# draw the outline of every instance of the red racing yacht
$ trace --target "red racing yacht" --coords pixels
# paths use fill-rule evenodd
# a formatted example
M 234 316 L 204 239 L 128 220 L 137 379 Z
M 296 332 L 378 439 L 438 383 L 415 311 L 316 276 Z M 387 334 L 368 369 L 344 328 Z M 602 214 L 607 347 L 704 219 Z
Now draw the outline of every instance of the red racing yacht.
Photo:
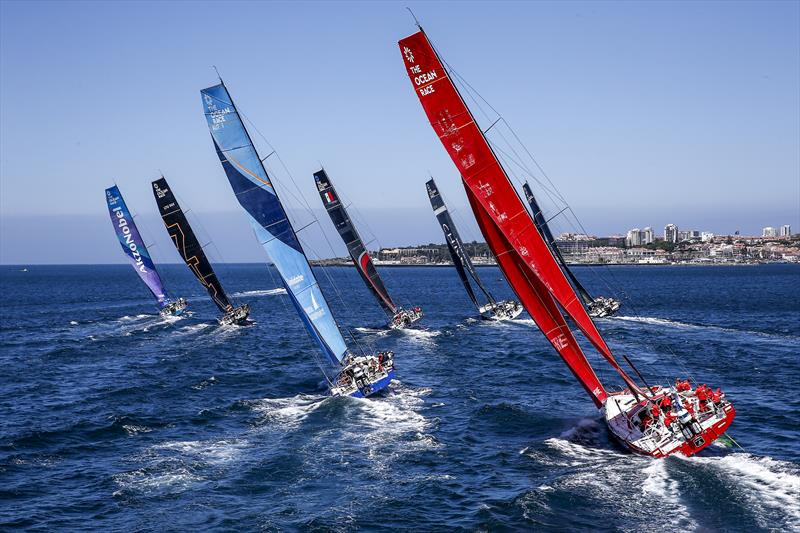
M 421 26 L 419 31 L 399 41 L 399 48 L 412 85 L 434 130 L 459 171 L 467 196 L 480 228 L 501 269 L 522 304 L 604 416 L 611 433 L 632 452 L 659 458 L 678 452 L 690 457 L 710 444 L 726 431 L 735 416 L 734 408 L 721 391 L 712 391 L 703 384 L 694 390 L 687 382 L 676 381 L 674 386 L 649 387 L 641 374 L 623 353 L 623 358 L 639 379 L 641 386 L 621 366 L 590 317 L 584 304 L 566 277 L 524 205 L 499 159 L 452 80 Z M 627 388 L 617 392 L 608 391 L 600 381 L 577 342 L 562 312 L 566 314 L 604 359 L 621 377 Z

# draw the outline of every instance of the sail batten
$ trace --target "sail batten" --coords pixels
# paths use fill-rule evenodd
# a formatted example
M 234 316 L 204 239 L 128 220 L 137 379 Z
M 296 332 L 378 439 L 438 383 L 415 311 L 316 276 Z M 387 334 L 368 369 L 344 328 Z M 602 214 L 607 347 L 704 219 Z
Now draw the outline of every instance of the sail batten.
M 295 232 L 289 221 L 284 208 L 256 150 L 233 101 L 223 83 L 201 90 L 201 97 L 204 111 L 217 154 L 237 199 L 246 212 L 257 239 L 261 244 L 278 273 L 306 329 L 332 364 L 339 366 L 349 352 L 347 346 Z
M 156 299 L 160 308 L 168 304 L 169 300 L 165 292 L 162 281 L 159 275 L 131 214 L 117 186 L 115 185 L 105 190 L 109 213 L 119 241 L 132 266 L 142 280 Z
M 574 290 L 561 270 L 552 253 L 525 210 L 521 200 L 494 152 L 449 76 L 424 32 L 420 31 L 398 42 L 411 83 L 434 130 L 456 166 L 469 193 L 476 216 L 484 218 L 484 237 L 493 227 L 514 252 L 504 256 L 495 255 L 510 270 L 518 269 L 522 271 L 515 279 L 516 283 L 540 284 L 574 321 L 582 332 L 635 393 L 640 389 L 620 366 L 583 306 L 577 299 Z M 540 310 L 532 308 L 540 304 L 518 294 L 529 313 L 535 320 Z M 550 341 L 564 357 L 564 351 L 557 346 L 563 341 Z M 564 341 L 568 345 L 575 344 L 568 336 Z M 576 343 L 574 348 L 586 360 Z
M 164 224 L 179 254 L 201 284 L 205 288 L 215 304 L 224 314 L 234 308 L 221 285 L 204 251 L 169 185 L 164 177 L 152 182 L 153 193 Z
M 322 201 L 331 219 L 347 248 L 348 252 L 362 279 L 373 294 L 383 309 L 388 313 L 393 315 L 398 311 L 398 307 L 393 302 L 357 230 L 352 222 L 324 168 L 314 173 L 315 182 Z

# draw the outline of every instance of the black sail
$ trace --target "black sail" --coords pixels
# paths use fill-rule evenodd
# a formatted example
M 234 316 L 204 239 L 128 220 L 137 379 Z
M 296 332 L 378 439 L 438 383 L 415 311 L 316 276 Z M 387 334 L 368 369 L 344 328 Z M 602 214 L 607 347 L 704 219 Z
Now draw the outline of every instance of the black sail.
M 444 233 L 449 251 L 455 267 L 470 298 L 477 307 L 481 307 L 468 278 L 468 274 L 493 305 L 496 301 L 482 283 L 468 255 L 465 250 L 461 239 L 444 202 L 433 179 L 430 179 L 426 184 L 427 192 L 435 215 Z
M 398 308 L 393 302 L 364 245 L 362 240 L 347 213 L 334 187 L 323 168 L 313 175 L 322 201 L 333 223 L 344 242 L 350 256 L 363 280 L 386 312 L 393 314 L 397 312 Z
M 558 247 L 550 229 L 528 183 L 523 184 L 524 193 L 533 213 L 533 219 L 536 226 L 561 267 L 576 288 L 585 304 L 590 304 L 593 300 L 586 289 L 581 284 L 568 267 Z
M 222 312 L 228 312 L 233 308 L 192 229 L 184 213 L 181 209 L 165 178 L 162 178 L 152 182 L 154 196 L 159 208 L 159 212 L 167 230 L 178 252 L 192 272 L 206 289 L 214 302 Z

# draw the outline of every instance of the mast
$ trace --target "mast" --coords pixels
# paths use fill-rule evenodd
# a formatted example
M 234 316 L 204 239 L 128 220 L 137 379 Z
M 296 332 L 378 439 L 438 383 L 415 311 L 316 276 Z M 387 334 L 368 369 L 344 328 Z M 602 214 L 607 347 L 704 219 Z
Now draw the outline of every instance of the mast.
M 132 266 L 142 280 L 156 299 L 161 308 L 168 304 L 170 300 L 166 296 L 162 281 L 159 275 L 142 238 L 118 187 L 115 185 L 105 190 L 110 217 L 119 241 Z
M 470 298 L 478 309 L 481 307 L 477 299 L 467 276 L 471 276 L 476 284 L 491 304 L 496 304 L 495 300 L 489 291 L 482 283 L 473 265 L 469 256 L 464 248 L 463 243 L 441 195 L 432 177 L 426 184 L 427 192 L 435 215 L 444 233 L 449 251 L 455 267 Z
M 191 271 L 206 290 L 214 303 L 224 313 L 229 312 L 233 307 L 196 236 L 165 178 L 161 178 L 152 182 L 153 192 L 163 222 L 179 254 Z
M 586 306 L 594 300 L 568 267 L 554 238 L 542 211 L 537 202 L 527 181 L 522 187 L 533 214 L 533 219 L 536 226 L 539 231 L 564 272 L 567 274 L 573 285 L 577 290 Z
M 521 301 L 551 343 L 569 365 L 565 350 L 576 342 L 572 337 L 548 328 L 545 314 L 551 307 L 547 299 L 553 299 L 568 314 L 586 337 L 616 371 L 634 394 L 642 396 L 640 388 L 621 367 L 589 316 L 524 207 L 500 162 L 449 76 L 424 32 L 420 31 L 401 40 L 399 44 L 410 80 L 434 130 L 458 169 L 476 215 L 489 244 Z M 526 288 L 523 284 L 535 292 L 539 302 L 535 302 L 530 295 L 523 295 Z M 562 331 L 568 329 L 564 321 L 553 317 Z M 574 348 L 584 362 L 585 357 L 576 344 Z M 502 258 L 502 254 L 510 254 L 508 259 Z
M 391 298 L 357 230 L 352 222 L 333 185 L 323 168 L 313 174 L 316 185 L 324 206 L 335 227 L 345 244 L 352 260 L 363 280 L 384 310 L 393 316 L 398 310 Z
M 255 234 L 278 272 L 287 291 L 305 327 L 332 364 L 338 367 L 349 353 L 348 348 L 282 204 L 226 87 L 222 83 L 201 90 L 201 98 L 210 133 L 218 156 L 237 199 L 248 215 Z

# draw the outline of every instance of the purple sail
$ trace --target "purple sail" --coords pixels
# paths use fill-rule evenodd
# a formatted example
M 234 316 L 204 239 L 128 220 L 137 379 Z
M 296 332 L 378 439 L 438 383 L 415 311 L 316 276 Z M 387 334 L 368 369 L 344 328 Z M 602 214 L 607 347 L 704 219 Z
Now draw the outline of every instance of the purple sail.
M 162 281 L 155 267 L 138 230 L 117 186 L 109 187 L 105 192 L 111 219 L 120 243 L 124 251 L 129 258 L 134 269 L 156 298 L 161 308 L 169 302 L 165 294 Z

